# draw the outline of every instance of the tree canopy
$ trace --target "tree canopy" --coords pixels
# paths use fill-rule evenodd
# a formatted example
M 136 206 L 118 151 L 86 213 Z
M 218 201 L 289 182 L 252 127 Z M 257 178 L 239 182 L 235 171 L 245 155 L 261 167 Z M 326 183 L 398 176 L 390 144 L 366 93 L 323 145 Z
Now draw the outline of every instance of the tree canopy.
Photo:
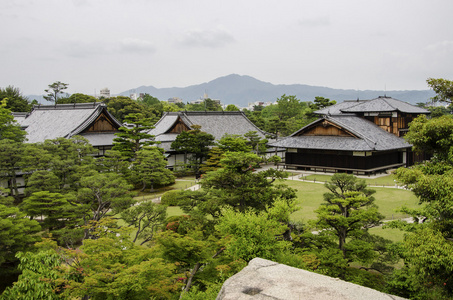
M 68 89 L 68 84 L 60 82 L 61 81 L 57 81 L 53 83 L 48 85 L 48 89 L 45 89 L 46 94 L 47 93 L 44 97 L 47 101 L 54 102 L 54 104 L 58 104 L 59 102 L 60 96 L 64 94 L 64 90 Z

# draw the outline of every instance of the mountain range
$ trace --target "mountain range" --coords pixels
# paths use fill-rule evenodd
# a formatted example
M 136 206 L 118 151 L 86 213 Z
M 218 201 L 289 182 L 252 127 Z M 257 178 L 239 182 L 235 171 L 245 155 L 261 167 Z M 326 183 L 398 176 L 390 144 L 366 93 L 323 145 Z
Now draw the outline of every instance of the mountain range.
M 185 103 L 202 98 L 205 93 L 212 99 L 220 99 L 223 104 L 234 104 L 240 107 L 245 107 L 249 104 L 257 101 L 270 102 L 274 102 L 284 94 L 289 95 L 295 95 L 300 101 L 313 101 L 316 96 L 320 96 L 341 102 L 345 100 L 368 99 L 372 99 L 385 95 L 400 100 L 414 104 L 421 102 L 426 103 L 436 94 L 431 90 L 395 90 L 391 91 L 375 90 L 370 90 L 336 89 L 325 87 L 296 84 L 287 85 L 281 84 L 276 85 L 268 82 L 261 81 L 250 76 L 233 74 L 215 79 L 206 83 L 184 87 L 160 88 L 156 88 L 152 86 L 140 86 L 120 93 L 120 95 L 128 96 L 132 93 L 146 93 L 161 100 L 167 100 L 173 97 L 180 97 Z
M 413 104 L 429 102 L 435 94 L 432 90 L 391 90 L 393 91 L 373 90 L 335 89 L 326 87 L 305 85 L 306 84 L 290 84 L 292 85 L 280 84 L 276 85 L 268 82 L 261 81 L 250 76 L 243 75 L 231 74 L 232 75 L 223 76 L 208 82 L 185 87 L 158 88 L 151 86 L 141 86 L 125 91 L 117 95 L 130 96 L 131 93 L 146 93 L 161 100 L 167 100 L 174 97 L 179 97 L 186 103 L 195 100 L 201 99 L 205 93 L 212 99 L 217 99 L 221 100 L 222 104 L 234 104 L 240 107 L 247 107 L 249 103 L 253 103 L 257 101 L 268 102 L 274 102 L 284 94 L 289 95 L 295 95 L 300 101 L 312 101 L 318 96 L 327 98 L 341 102 L 345 100 L 368 99 L 373 99 L 384 95 Z M 42 95 L 28 95 L 28 99 L 36 99 L 39 103 L 50 104 L 44 100 Z

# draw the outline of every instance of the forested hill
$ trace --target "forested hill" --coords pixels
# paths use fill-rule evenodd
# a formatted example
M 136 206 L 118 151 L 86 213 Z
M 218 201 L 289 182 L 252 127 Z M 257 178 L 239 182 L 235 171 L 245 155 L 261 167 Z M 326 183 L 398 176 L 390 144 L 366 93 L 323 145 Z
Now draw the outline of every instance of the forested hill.
M 193 101 L 202 97 L 206 92 L 211 99 L 220 99 L 223 104 L 233 104 L 244 107 L 249 103 L 257 101 L 275 101 L 284 94 L 289 95 L 294 95 L 302 101 L 313 101 L 316 96 L 321 96 L 340 102 L 344 100 L 367 99 L 371 99 L 385 95 L 414 104 L 421 102 L 426 103 L 435 93 L 431 90 L 379 91 L 367 90 L 346 90 L 300 84 L 284 85 L 275 85 L 271 83 L 261 81 L 249 76 L 244 76 L 233 74 L 227 76 L 221 77 L 205 83 L 184 87 L 162 88 L 156 88 L 152 86 L 140 86 L 123 92 L 121 95 L 129 96 L 130 93 L 147 93 L 161 100 L 166 100 L 172 97 L 179 97 L 185 102 Z

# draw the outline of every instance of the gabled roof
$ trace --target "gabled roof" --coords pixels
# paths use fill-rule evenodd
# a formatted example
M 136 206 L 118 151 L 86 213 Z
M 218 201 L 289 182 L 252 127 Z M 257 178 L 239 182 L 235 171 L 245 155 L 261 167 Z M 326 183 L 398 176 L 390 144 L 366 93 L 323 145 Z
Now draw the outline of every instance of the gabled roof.
M 269 144 L 270 146 L 288 148 L 310 149 L 325 150 L 356 151 L 381 151 L 408 148 L 412 146 L 404 140 L 382 129 L 373 123 L 365 119 L 359 117 L 348 115 L 343 115 L 339 116 L 328 116 L 317 120 L 297 131 L 290 136 Z M 350 136 L 303 135 L 308 129 L 318 125 L 320 126 L 326 120 L 350 133 Z
M 165 112 L 161 119 L 156 123 L 154 128 L 149 131 L 149 134 L 154 135 L 156 141 L 167 142 L 171 142 L 175 140 L 178 134 L 169 132 L 172 127 L 179 121 L 181 122 L 189 128 L 192 128 L 193 125 L 197 125 L 201 126 L 201 130 L 213 135 L 217 141 L 226 134 L 235 134 L 242 135 L 250 131 L 256 131 L 261 138 L 265 137 L 266 133 L 257 127 L 247 118 L 243 112 L 206 111 L 204 112 L 185 111 L 183 112 Z
M 47 139 L 54 139 L 60 137 L 68 138 L 81 133 L 86 129 L 103 113 L 108 117 L 115 126 L 119 127 L 123 125 L 118 121 L 108 112 L 104 103 L 97 103 L 62 104 L 54 105 L 35 105 L 32 110 L 25 118 L 19 117 L 17 120 L 27 133 L 27 142 L 31 143 L 42 142 Z
M 418 114 L 427 114 L 431 113 L 427 110 L 399 100 L 390 97 L 384 96 L 380 96 L 380 97 L 370 100 L 345 101 L 341 103 L 331 106 L 325 108 L 314 112 L 314 113 L 325 115 L 351 114 L 355 113 L 372 112 L 398 112 Z
M 368 100 L 347 100 L 340 103 L 335 104 L 313 112 L 320 115 L 337 115 L 344 114 L 343 110 L 359 104 L 362 103 Z

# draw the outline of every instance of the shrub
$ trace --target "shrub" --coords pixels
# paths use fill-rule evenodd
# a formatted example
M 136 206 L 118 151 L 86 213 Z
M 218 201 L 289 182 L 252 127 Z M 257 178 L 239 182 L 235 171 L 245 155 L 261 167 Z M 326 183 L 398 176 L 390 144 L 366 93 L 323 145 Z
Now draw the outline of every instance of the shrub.
M 171 206 L 175 206 L 179 205 L 180 197 L 182 191 L 176 190 L 171 190 L 173 191 L 169 191 L 163 194 L 161 198 L 161 203 L 165 205 Z

